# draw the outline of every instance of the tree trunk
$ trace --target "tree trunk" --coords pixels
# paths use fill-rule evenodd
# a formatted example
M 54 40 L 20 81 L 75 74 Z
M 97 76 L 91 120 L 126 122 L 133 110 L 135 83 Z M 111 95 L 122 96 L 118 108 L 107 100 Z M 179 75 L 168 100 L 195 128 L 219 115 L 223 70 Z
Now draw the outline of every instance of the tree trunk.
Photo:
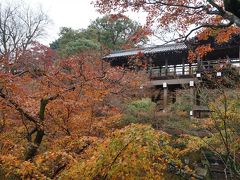
M 25 160 L 27 161 L 32 159 L 36 154 L 41 143 L 44 136 L 44 130 L 40 129 L 38 129 L 36 133 L 36 136 L 34 142 L 29 144 L 25 155 Z
M 40 145 L 41 144 L 45 133 L 44 132 L 44 124 L 43 124 L 45 117 L 45 110 L 48 103 L 50 99 L 51 98 L 46 98 L 48 99 L 41 99 L 39 115 L 40 122 L 41 124 L 36 126 L 39 126 L 37 127 L 36 136 L 33 143 L 30 143 L 28 148 L 27 149 L 25 156 L 25 160 L 31 160 L 36 154 Z

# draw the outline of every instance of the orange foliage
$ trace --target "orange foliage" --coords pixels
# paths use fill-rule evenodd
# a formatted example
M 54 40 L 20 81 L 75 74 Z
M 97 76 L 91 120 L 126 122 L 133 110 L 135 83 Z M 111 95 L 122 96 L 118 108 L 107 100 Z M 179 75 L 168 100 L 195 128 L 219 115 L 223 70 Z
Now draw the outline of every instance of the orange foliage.
M 114 121 L 111 117 L 117 120 L 120 114 L 117 106 L 112 103 L 115 98 L 123 99 L 129 96 L 133 91 L 128 90 L 138 89 L 143 82 L 143 77 L 120 68 L 111 68 L 109 64 L 100 60 L 96 53 L 84 53 L 69 58 L 60 60 L 46 70 L 39 71 L 36 67 L 32 69 L 21 70 L 14 74 L 6 73 L 3 69 L 0 74 L 1 79 L 0 84 L 1 89 L 0 92 L 0 109 L 4 114 L 4 118 L 9 122 L 1 124 L 3 125 L 0 135 L 2 141 L 0 144 L 3 147 L 0 152 L 0 155 L 11 155 L 18 158 L 25 156 L 28 151 L 32 148 L 32 143 L 38 152 L 41 151 L 41 146 L 45 147 L 66 136 L 86 135 L 99 136 L 103 136 L 108 132 L 107 126 Z M 21 145 L 16 149 L 18 140 L 22 141 Z M 36 151 L 27 158 L 34 158 Z M 37 136 L 43 132 L 42 137 L 37 140 Z M 19 138 L 18 134 L 22 135 Z
M 198 58 L 203 58 L 207 53 L 212 51 L 213 49 L 210 44 L 205 44 L 207 45 L 202 45 L 197 47 L 194 52 L 192 51 L 189 52 L 189 54 L 188 58 L 190 62 L 192 62 Z
M 147 16 L 146 21 L 146 26 L 150 29 L 153 27 L 163 29 L 168 32 L 160 36 L 171 36 L 171 34 L 175 34 L 172 40 L 184 41 L 190 39 L 194 36 L 197 36 L 197 40 L 207 40 L 210 36 L 215 37 L 216 43 L 220 44 L 228 41 L 234 34 L 238 34 L 240 30 L 239 26 L 239 20 L 233 20 L 238 17 L 234 17 L 230 12 L 225 11 L 223 1 L 219 0 L 212 1 L 190 0 L 174 0 L 152 1 L 147 1 L 137 0 L 133 1 L 117 0 L 108 1 L 104 0 L 93 0 L 95 6 L 99 12 L 104 13 L 112 13 L 110 12 L 124 13 L 128 11 L 139 12 L 146 12 Z M 191 51 L 189 55 L 189 60 L 191 61 L 196 60 L 197 56 L 203 57 L 208 52 L 213 49 L 208 45 L 199 48 L 195 51 Z

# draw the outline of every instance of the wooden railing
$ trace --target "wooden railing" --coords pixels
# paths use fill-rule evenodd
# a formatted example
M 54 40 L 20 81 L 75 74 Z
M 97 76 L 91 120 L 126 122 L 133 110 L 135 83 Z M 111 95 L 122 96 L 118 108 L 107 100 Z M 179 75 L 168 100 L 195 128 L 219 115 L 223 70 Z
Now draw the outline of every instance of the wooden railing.
M 196 73 L 200 73 L 208 71 L 214 71 L 218 70 L 221 71 L 221 69 L 227 66 L 234 66 L 239 67 L 239 71 L 240 69 L 240 60 L 238 59 L 232 59 L 227 61 L 222 60 L 208 61 L 199 61 L 198 63 L 190 64 L 186 64 L 170 65 L 166 66 L 168 67 L 162 66 L 152 67 L 148 67 L 147 71 L 149 75 L 150 79 L 168 79 L 183 78 L 194 77 Z

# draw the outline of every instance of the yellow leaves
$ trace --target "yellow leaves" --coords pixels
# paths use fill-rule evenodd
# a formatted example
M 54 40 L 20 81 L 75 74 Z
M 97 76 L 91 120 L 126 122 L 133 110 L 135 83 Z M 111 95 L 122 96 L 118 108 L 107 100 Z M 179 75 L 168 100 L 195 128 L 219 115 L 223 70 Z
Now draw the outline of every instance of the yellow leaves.
M 230 123 L 239 123 L 235 121 L 240 121 L 239 108 L 239 94 L 236 93 L 232 95 L 233 94 L 229 94 L 225 93 L 213 101 L 209 103 L 209 106 L 212 111 L 212 118 L 216 120 L 222 120 L 224 119 Z
M 229 153 L 233 156 L 235 156 L 235 151 L 236 153 L 239 149 L 239 130 L 240 118 L 239 109 L 240 111 L 239 100 L 240 96 L 239 95 L 239 90 L 237 89 L 238 90 L 224 91 L 223 91 L 219 97 L 213 100 L 209 103 L 209 106 L 212 112 L 211 115 L 211 119 L 209 119 L 209 128 L 213 129 L 212 137 L 208 140 L 208 144 L 210 144 L 220 152 L 224 154 L 225 153 Z
M 25 162 L 21 163 L 20 168 L 18 171 L 18 173 L 21 177 L 25 179 L 27 178 L 31 179 L 29 178 L 35 178 L 33 177 L 34 175 L 36 179 L 39 176 L 35 173 L 37 172 L 37 167 L 35 166 L 31 163 L 27 161 L 23 161 Z
M 3 167 L 2 175 L 7 178 L 11 178 L 16 177 L 14 178 L 29 179 L 49 179 L 46 177 L 38 171 L 38 169 L 33 163 L 26 161 L 21 161 L 12 156 L 0 156 L 0 164 L 2 169 Z
M 199 151 L 202 147 L 206 146 L 206 145 L 202 139 L 200 137 L 188 135 L 186 134 L 181 136 L 180 135 L 180 139 L 179 137 L 176 142 L 179 143 L 184 144 L 185 148 L 181 149 L 180 153 L 178 153 L 182 156 L 188 155 L 188 154 Z
M 90 179 L 98 177 L 107 177 L 111 179 L 123 179 L 127 176 L 128 179 L 134 179 L 138 178 L 149 179 L 158 179 L 162 178 L 166 175 L 169 163 L 174 163 L 178 167 L 183 167 L 178 155 L 179 151 L 171 147 L 168 143 L 170 136 L 165 133 L 161 132 L 154 131 L 151 127 L 142 125 L 132 125 L 116 131 L 109 137 L 100 144 L 99 144 L 96 150 L 90 159 L 82 163 L 76 163 L 70 171 L 64 173 L 62 177 L 69 178 L 68 174 L 71 174 L 71 177 L 77 177 L 77 174 L 83 174 L 83 179 L 88 178 Z
M 211 118 L 206 118 L 208 119 L 204 119 L 202 122 L 203 127 L 207 129 L 209 129 L 213 127 L 214 125 L 214 123 Z

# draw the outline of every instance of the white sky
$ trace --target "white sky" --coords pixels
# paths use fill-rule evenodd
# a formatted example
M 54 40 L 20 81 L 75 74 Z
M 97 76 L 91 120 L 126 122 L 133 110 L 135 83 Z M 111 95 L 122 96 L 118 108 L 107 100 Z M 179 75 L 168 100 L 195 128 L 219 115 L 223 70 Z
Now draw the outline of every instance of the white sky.
M 48 31 L 48 35 L 42 40 L 40 42 L 46 45 L 47 45 L 58 37 L 59 29 L 61 27 L 71 27 L 75 29 L 87 28 L 91 21 L 95 20 L 97 17 L 101 17 L 102 15 L 97 12 L 92 4 L 91 5 L 92 0 L 25 0 L 25 2 L 31 4 L 35 7 L 39 7 L 40 4 L 42 6 L 44 11 L 46 11 L 52 21 L 52 25 L 49 26 Z M 144 17 L 141 13 L 140 15 L 131 13 L 130 12 L 129 17 L 139 22 L 144 22 Z M 14 1 L 19 1 L 17 0 L 11 0 Z
M 41 5 L 48 15 L 52 22 L 49 26 L 48 29 L 48 34 L 41 42 L 47 45 L 48 44 L 58 37 L 59 29 L 61 27 L 71 27 L 75 29 L 85 28 L 90 24 L 91 20 L 93 20 L 101 16 L 94 8 L 91 4 L 91 0 L 25 0 L 26 3 L 30 3 L 31 4 L 35 7 L 39 7 L 39 5 Z

